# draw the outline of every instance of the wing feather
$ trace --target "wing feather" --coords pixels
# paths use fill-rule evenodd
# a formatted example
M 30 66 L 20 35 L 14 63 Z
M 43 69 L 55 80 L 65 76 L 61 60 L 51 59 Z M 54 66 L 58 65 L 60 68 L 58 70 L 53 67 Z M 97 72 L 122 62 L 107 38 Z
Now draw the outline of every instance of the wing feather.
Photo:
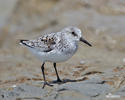
M 53 50 L 56 43 L 56 37 L 53 37 L 56 35 L 52 34 L 50 35 L 45 35 L 36 39 L 32 40 L 20 40 L 20 43 L 30 48 L 36 49 L 42 52 L 49 52 Z

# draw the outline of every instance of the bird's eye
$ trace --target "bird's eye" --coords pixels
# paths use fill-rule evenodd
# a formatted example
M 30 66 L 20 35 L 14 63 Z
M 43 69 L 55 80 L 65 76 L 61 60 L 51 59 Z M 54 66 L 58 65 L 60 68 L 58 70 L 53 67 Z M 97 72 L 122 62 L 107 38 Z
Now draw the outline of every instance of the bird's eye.
M 72 32 L 73 37 L 74 36 L 76 36 L 78 35 L 74 32 Z

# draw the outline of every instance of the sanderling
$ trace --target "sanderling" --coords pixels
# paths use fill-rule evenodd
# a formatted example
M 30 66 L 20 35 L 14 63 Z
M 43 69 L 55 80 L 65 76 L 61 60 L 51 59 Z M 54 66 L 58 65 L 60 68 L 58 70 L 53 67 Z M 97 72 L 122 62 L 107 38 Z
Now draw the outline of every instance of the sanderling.
M 93 46 L 82 37 L 82 33 L 80 29 L 76 27 L 71 26 L 66 28 L 65 28 L 59 32 L 47 34 L 41 36 L 33 40 L 20 40 L 20 43 L 24 45 L 37 56 L 39 57 L 39 58 L 43 63 L 41 67 L 42 72 L 44 81 L 43 89 L 46 85 L 53 86 L 49 84 L 46 80 L 44 72 L 44 66 L 45 62 L 53 62 L 53 64 L 57 77 L 57 82 L 62 82 L 60 78 L 59 77 L 56 67 L 56 63 L 58 62 L 62 62 L 67 60 L 73 56 L 77 50 L 78 48 L 78 42 L 81 41 L 85 43 L 90 46 Z

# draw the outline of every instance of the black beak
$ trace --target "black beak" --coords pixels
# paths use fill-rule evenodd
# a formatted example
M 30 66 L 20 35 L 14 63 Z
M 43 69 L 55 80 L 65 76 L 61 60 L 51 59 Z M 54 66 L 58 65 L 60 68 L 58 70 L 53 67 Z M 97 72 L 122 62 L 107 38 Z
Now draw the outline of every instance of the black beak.
M 92 46 L 88 41 L 82 38 L 80 38 L 80 42 L 81 41 L 90 46 Z

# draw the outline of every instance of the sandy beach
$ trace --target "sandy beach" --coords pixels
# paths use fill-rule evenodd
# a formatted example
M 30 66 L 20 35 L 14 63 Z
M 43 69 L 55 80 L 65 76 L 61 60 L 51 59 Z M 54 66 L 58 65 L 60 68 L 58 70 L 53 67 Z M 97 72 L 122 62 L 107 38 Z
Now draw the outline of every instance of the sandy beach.
M 124 100 L 125 98 L 125 1 L 123 0 L 72 0 L 15 0 L 3 2 L 0 0 L 0 5 L 5 5 L 0 7 L 0 22 L 1 20 L 0 29 L 0 100 Z M 94 46 L 90 47 L 81 43 L 80 42 L 79 48 L 75 55 L 72 58 L 65 62 L 57 63 L 57 67 L 60 77 L 64 81 L 59 84 L 52 83 L 56 78 L 56 74 L 51 62 L 47 62 L 45 65 L 45 72 L 47 81 L 55 86 L 51 87 L 46 86 L 43 90 L 42 88 L 43 84 L 43 79 L 41 71 L 41 66 L 42 62 L 24 47 L 19 44 L 19 39 L 32 39 L 41 35 L 52 32 L 57 32 L 68 26 L 77 26 L 82 30 L 84 38 L 88 40 Z

